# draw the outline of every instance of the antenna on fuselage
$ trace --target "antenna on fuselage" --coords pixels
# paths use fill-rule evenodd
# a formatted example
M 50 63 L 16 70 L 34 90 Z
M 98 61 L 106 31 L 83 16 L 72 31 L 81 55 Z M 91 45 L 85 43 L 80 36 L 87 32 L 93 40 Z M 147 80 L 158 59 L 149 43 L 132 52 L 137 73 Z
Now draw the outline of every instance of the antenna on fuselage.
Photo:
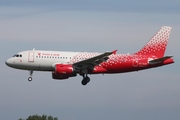
M 36 48 L 33 48 L 33 52 L 35 49 Z

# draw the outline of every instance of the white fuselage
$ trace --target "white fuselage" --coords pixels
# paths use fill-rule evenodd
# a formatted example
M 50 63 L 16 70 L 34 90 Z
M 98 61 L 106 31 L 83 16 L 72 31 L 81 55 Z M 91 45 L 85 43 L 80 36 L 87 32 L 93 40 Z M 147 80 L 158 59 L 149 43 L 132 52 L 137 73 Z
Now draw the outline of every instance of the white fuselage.
M 94 56 L 99 54 L 101 53 L 90 53 L 82 52 L 84 53 L 76 52 L 72 52 L 56 51 L 52 51 L 34 50 L 30 50 L 28 51 L 24 51 L 19 53 L 15 55 L 11 58 L 9 58 L 6 62 L 7 65 L 14 68 L 25 70 L 29 70 L 44 71 L 52 71 L 56 68 L 54 68 L 55 64 L 71 64 Z

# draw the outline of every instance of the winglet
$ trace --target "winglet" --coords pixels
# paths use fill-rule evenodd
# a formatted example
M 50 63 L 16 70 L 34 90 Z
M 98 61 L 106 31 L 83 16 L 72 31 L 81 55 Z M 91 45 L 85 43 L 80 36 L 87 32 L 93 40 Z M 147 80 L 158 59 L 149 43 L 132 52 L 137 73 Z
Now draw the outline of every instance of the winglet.
M 117 52 L 117 50 L 112 51 L 113 54 L 116 54 Z
M 116 54 L 117 50 L 115 50 L 111 52 L 106 52 L 104 53 L 108 56 L 112 54 Z

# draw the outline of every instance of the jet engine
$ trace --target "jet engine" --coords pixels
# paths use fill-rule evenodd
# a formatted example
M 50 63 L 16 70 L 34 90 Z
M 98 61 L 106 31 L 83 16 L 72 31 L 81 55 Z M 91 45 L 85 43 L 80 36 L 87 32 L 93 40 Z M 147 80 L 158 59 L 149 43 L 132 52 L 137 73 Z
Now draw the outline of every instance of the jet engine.
M 69 79 L 67 78 L 72 77 L 76 76 L 76 73 L 73 72 L 73 68 L 72 65 L 64 64 L 56 64 L 55 67 L 55 71 L 52 72 L 52 78 L 55 79 L 61 79 L 59 80 L 64 79 Z

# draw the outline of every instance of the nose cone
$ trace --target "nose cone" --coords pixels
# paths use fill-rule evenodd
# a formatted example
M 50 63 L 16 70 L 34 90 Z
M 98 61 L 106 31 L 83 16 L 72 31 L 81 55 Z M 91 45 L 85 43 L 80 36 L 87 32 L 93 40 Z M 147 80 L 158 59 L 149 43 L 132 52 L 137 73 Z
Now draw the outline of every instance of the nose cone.
M 5 63 L 6 65 L 11 67 L 12 63 L 10 59 L 6 60 Z

